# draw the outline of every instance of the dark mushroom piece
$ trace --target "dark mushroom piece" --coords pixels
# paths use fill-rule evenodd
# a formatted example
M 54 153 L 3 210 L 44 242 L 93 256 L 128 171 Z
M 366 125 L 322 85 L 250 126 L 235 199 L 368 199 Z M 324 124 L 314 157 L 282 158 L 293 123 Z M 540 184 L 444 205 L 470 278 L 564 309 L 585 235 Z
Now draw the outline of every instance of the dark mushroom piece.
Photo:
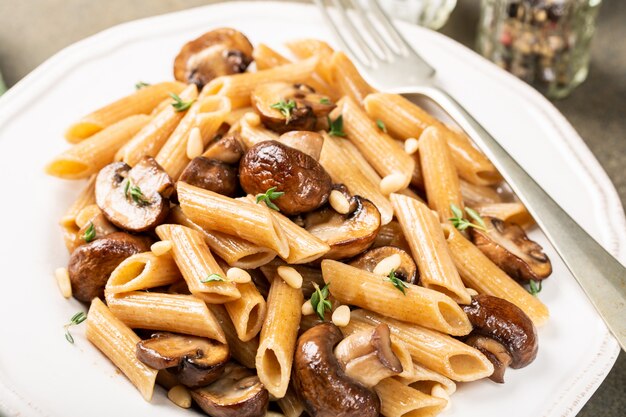
M 177 81 L 196 84 L 200 89 L 211 80 L 220 76 L 240 73 L 244 72 L 252 61 L 253 46 L 242 32 L 229 28 L 219 28 L 206 33 L 196 39 L 185 44 L 175 59 L 174 64 L 174 76 Z
M 135 236 L 120 232 L 116 232 L 78 247 L 73 251 L 69 259 L 68 270 L 74 298 L 84 302 L 89 302 L 96 297 L 103 298 L 105 285 L 112 271 L 125 259 L 137 253 L 149 251 L 150 241 L 146 237 Z
M 110 222 L 122 229 L 133 232 L 142 232 L 152 229 L 161 223 L 167 215 L 169 208 L 169 197 L 174 190 L 172 180 L 159 164 L 151 157 L 145 157 L 133 168 L 122 162 L 115 162 L 104 167 L 97 176 L 95 189 L 96 203 Z
M 265 416 L 269 400 L 269 394 L 260 381 L 257 375 L 250 370 L 240 365 L 231 362 L 227 364 L 223 374 L 220 378 L 208 386 L 192 390 L 191 394 L 196 403 L 209 415 L 213 417 L 261 417 Z
M 399 256 L 401 261 L 400 266 L 393 271 L 396 277 L 406 282 L 413 284 L 417 284 L 418 280 L 417 267 L 411 256 L 405 251 L 399 248 L 392 246 L 384 246 L 369 250 L 356 258 L 349 263 L 351 266 L 371 272 L 374 272 L 375 266 L 384 259 L 394 255 Z
M 203 156 L 200 156 L 193 159 L 187 166 L 180 176 L 179 180 L 195 186 L 227 196 L 232 197 L 236 195 L 239 186 L 238 175 L 238 167 L 225 163 L 218 160 L 210 159 Z
M 380 410 L 380 400 L 376 394 L 353 379 L 347 376 L 333 352 L 334 347 L 342 340 L 342 333 L 335 325 L 325 322 L 309 329 L 298 338 L 293 365 L 293 379 L 294 387 L 303 403 L 305 409 L 311 417 L 378 417 Z
M 240 161 L 239 172 L 240 183 L 246 193 L 254 195 L 265 193 L 268 189 L 276 187 L 276 191 L 285 192 L 282 196 L 272 201 L 284 215 L 294 215 L 315 210 L 326 202 L 330 193 L 332 185 L 331 178 L 325 170 L 317 161 L 307 154 L 276 141 L 265 141 L 255 145 L 249 149 Z
M 259 85 L 253 91 L 251 95 L 252 106 L 260 116 L 261 120 L 266 127 L 279 133 L 295 130 L 308 131 L 316 130 L 317 117 L 326 117 L 336 106 L 325 96 L 317 94 L 311 87 L 303 84 L 292 84 L 280 82 Z
M 503 383 L 503 376 L 507 366 L 516 369 L 525 367 L 535 359 L 538 348 L 538 340 L 535 327 L 530 318 L 517 306 L 503 299 L 488 295 L 478 295 L 473 297 L 470 305 L 462 306 L 470 321 L 473 326 L 473 331 L 465 342 L 484 353 L 493 364 L 495 369 L 494 373 L 490 378 L 496 382 Z
M 232 132 L 212 142 L 202 156 L 211 159 L 220 161 L 227 164 L 237 164 L 245 152 L 245 150 L 238 132 Z
M 136 356 L 140 361 L 153 368 L 159 370 L 171 368 L 180 383 L 191 388 L 195 388 L 207 385 L 218 379 L 223 373 L 230 356 L 228 345 L 205 338 L 169 333 L 156 333 L 149 339 L 140 341 L 136 347 Z
M 491 217 L 482 217 L 487 227 L 487 232 L 470 227 L 470 235 L 475 245 L 493 262 L 510 276 L 518 281 L 541 280 L 547 278 L 552 272 L 551 262 L 540 245 L 529 239 L 524 231 L 519 225 L 507 222 Z
M 316 132 L 306 131 L 291 131 L 281 135 L 278 139 L 279 142 L 296 149 L 310 156 L 317 161 L 319 160 L 324 141 L 323 136 Z
M 409 253 L 411 250 L 405 237 L 402 228 L 397 220 L 392 220 L 392 221 L 382 226 L 379 231 L 372 246 L 374 248 L 385 246 L 392 246 L 397 247 Z
M 369 248 L 375 239 L 381 224 L 381 216 L 375 205 L 368 200 L 358 196 L 353 196 L 356 207 L 354 211 L 345 215 L 340 214 L 328 206 L 307 214 L 304 219 L 306 230 L 326 243 L 332 248 L 322 257 L 325 259 L 343 259 L 355 256 Z

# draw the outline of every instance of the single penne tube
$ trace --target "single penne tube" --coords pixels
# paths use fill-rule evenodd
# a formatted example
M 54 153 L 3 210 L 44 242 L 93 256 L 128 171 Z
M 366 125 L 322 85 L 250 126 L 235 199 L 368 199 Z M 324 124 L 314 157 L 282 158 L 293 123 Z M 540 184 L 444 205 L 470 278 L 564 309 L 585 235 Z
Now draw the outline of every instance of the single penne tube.
M 172 93 L 178 94 L 185 88 L 185 84 L 178 82 L 163 82 L 141 88 L 129 95 L 105 106 L 83 117 L 77 122 L 73 124 L 66 130 L 65 135 L 66 139 L 71 143 L 77 143 L 87 138 L 109 126 L 121 120 L 134 115 L 141 114 L 148 115 L 158 105 Z
M 277 255 L 275 251 L 249 242 L 238 237 L 214 231 L 207 231 L 187 218 L 178 205 L 171 209 L 167 222 L 182 225 L 197 231 L 202 234 L 205 242 L 213 252 L 231 266 L 247 269 L 254 269 L 266 264 L 274 259 Z
M 351 321 L 360 321 L 374 325 L 383 323 L 388 325 L 391 333 L 405 344 L 414 361 L 455 381 L 462 381 L 466 382 L 480 379 L 490 376 L 494 369 L 490 361 L 479 351 L 448 335 L 410 323 L 397 320 L 364 310 L 352 310 L 351 315 Z
M 463 198 L 461 194 L 459 179 L 447 142 L 443 136 L 441 130 L 436 126 L 430 126 L 424 130 L 419 139 L 419 152 L 424 184 L 426 192 L 429 207 L 439 213 L 439 218 L 441 222 L 447 222 L 453 215 L 451 208 L 451 203 L 463 210 Z
M 226 115 L 224 122 L 229 125 L 232 126 L 239 122 L 242 117 L 247 113 L 252 113 L 255 111 L 250 107 L 242 107 L 244 108 L 234 109 Z
M 524 228 L 528 228 L 534 225 L 536 223 L 526 208 L 521 202 L 511 202 L 509 203 L 490 203 L 478 204 L 473 207 L 481 216 L 485 216 L 497 218 L 501 220 L 517 224 Z
M 366 97 L 363 103 L 367 114 L 373 119 L 382 121 L 392 136 L 398 139 L 405 140 L 409 138 L 419 138 L 426 128 L 433 125 L 442 129 L 444 137 L 447 141 L 460 177 L 471 183 L 481 185 L 494 185 L 502 180 L 495 167 L 482 153 L 475 148 L 465 134 L 451 129 L 411 101 L 397 94 L 385 93 L 374 93 Z
M 95 204 L 95 181 L 96 177 L 94 174 L 89 180 L 71 205 L 61 219 L 59 223 L 63 230 L 63 236 L 66 247 L 71 252 L 77 245 L 79 241 L 78 233 L 80 229 L 76 222 L 76 219 L 79 213 L 86 207 Z
M 225 304 L 225 307 L 237 333 L 239 340 L 246 342 L 251 340 L 258 335 L 265 319 L 267 310 L 266 301 L 257 289 L 253 282 L 236 284 L 241 295 L 238 299 Z
M 278 140 L 279 136 L 278 134 L 264 127 L 260 124 L 260 120 L 257 114 L 253 112 L 247 113 L 253 117 L 243 116 L 240 121 L 240 128 L 239 132 L 243 143 L 246 148 L 249 148 L 261 142 L 272 140 Z
M 236 300 L 241 296 L 236 284 L 226 280 L 226 275 L 213 256 L 200 233 L 187 227 L 173 224 L 164 224 L 156 227 L 156 232 L 160 239 L 172 242 L 172 256 L 186 282 L 190 292 L 207 303 L 220 304 Z
M 233 109 L 250 106 L 250 95 L 256 86 L 267 83 L 278 82 L 296 83 L 309 78 L 314 71 L 318 61 L 318 57 L 313 57 L 308 59 L 266 70 L 238 74 L 219 77 L 213 80 L 204 87 L 201 93 L 200 97 L 215 95 L 226 97 L 230 100 Z
M 284 258 L 289 257 L 289 245 L 284 232 L 277 221 L 271 214 L 266 206 L 261 204 L 255 204 L 226 197 L 213 192 L 189 185 L 183 182 L 178 182 L 177 190 L 181 208 L 186 217 L 200 226 L 210 231 L 216 231 L 236 236 L 260 246 L 270 248 Z
M 429 395 L 401 383 L 393 378 L 386 378 L 378 383 L 374 388 L 381 402 L 381 414 L 387 417 L 432 417 L 440 413 L 446 406 L 448 402 L 447 400 Z
M 390 198 L 397 218 L 410 247 L 419 269 L 421 285 L 427 288 L 442 292 L 461 304 L 470 304 L 471 298 L 457 271 L 447 246 L 442 228 L 434 214 L 426 205 L 412 198 L 397 194 L 392 194 Z
M 471 323 L 464 312 L 453 299 L 440 292 L 408 283 L 401 291 L 389 279 L 333 260 L 324 260 L 321 265 L 324 281 L 329 285 L 329 289 L 334 298 L 343 304 L 358 306 L 400 320 L 417 324 L 449 334 L 457 336 L 469 334 L 472 329 Z
M 326 42 L 316 39 L 299 39 L 301 40 L 290 41 L 286 43 L 287 48 L 299 59 L 305 59 L 313 57 L 318 57 L 318 63 L 315 71 L 320 75 L 323 80 L 328 83 L 332 80 L 332 68 L 330 64 L 330 59 L 334 51 L 332 47 Z
M 444 225 L 444 231 L 452 258 L 466 286 L 475 290 L 480 294 L 487 294 L 504 299 L 514 304 L 526 313 L 537 326 L 545 324 L 549 317 L 548 308 L 536 297 L 527 292 L 524 288 L 511 278 L 488 258 L 456 229 L 450 225 Z
M 127 258 L 114 269 L 106 285 L 106 291 L 113 294 L 147 289 L 172 284 L 182 279 L 182 275 L 169 252 L 158 257 L 151 252 L 143 252 L 131 256 Z
M 362 103 L 366 96 L 376 91 L 366 82 L 350 59 L 348 58 L 346 54 L 340 51 L 336 51 L 331 56 L 329 62 L 329 69 L 327 73 L 331 78 L 326 80 L 333 88 L 338 90 L 341 96 L 346 96 L 350 97 L 357 103 Z
M 172 106 L 173 100 L 170 99 L 168 104 L 155 115 L 152 120 L 133 136 L 131 140 L 119 151 L 116 159 L 121 160 L 132 166 L 136 165 L 143 157 L 147 156 L 156 157 L 159 152 L 165 143 L 174 131 L 186 113 L 185 111 L 178 111 Z M 181 100 L 186 102 L 196 100 L 198 93 L 197 88 L 194 83 L 185 88 L 180 94 Z
M 344 97 L 337 103 L 338 107 L 332 112 L 337 115 L 341 114 L 343 118 L 343 127 L 348 139 L 356 146 L 363 156 L 382 178 L 395 174 L 396 179 L 392 191 L 397 191 L 406 188 L 410 183 L 415 164 L 413 158 L 405 152 L 403 148 L 377 126 L 375 122 L 368 117 L 355 100 L 349 97 Z
M 89 309 L 86 322 L 86 337 L 94 345 L 108 358 L 113 362 L 140 392 L 146 401 L 150 401 L 152 397 L 157 375 L 157 370 L 151 368 L 138 360 L 135 353 L 137 344 L 141 339 L 126 325 L 112 314 L 104 303 L 98 298 L 94 298 Z
M 207 145 L 221 126 L 231 109 L 230 101 L 225 97 L 208 96 L 199 98 L 193 103 L 174 131 L 167 140 L 156 156 L 156 160 L 174 180 L 178 178 L 190 161 L 187 154 L 187 143 L 189 139 L 191 130 L 196 127 L 199 129 L 202 140 L 202 149 Z
M 224 333 L 216 319 L 202 300 L 192 295 L 168 294 L 162 293 L 133 291 L 128 293 L 114 294 L 105 292 L 106 301 L 112 313 L 129 327 L 136 328 L 174 332 L 210 338 L 226 344 Z
M 113 162 L 116 152 L 150 121 L 150 116 L 141 114 L 128 117 L 108 126 L 92 136 L 75 145 L 54 158 L 46 167 L 46 173 L 64 179 L 83 179 L 97 173 L 105 166 Z
M 272 281 L 267 301 L 267 315 L 261 331 L 258 351 L 256 357 L 256 367 L 259 378 L 271 395 L 278 399 L 284 397 L 288 388 L 301 315 L 301 309 L 303 302 L 302 290 L 290 287 L 283 279 L 275 277 Z
M 304 406 L 300 400 L 297 394 L 290 385 L 284 397 L 280 398 L 277 402 L 285 417 L 300 417 L 304 412 Z
M 405 384 L 426 394 L 433 395 L 432 392 L 436 386 L 441 386 L 448 395 L 452 395 L 456 390 L 456 384 L 452 380 L 417 363 L 412 363 L 412 369 L 406 374 L 397 376 L 396 379 L 404 384 Z
M 246 342 L 241 341 L 238 337 L 237 332 L 224 306 L 215 304 L 209 304 L 208 308 L 214 315 L 222 328 L 229 347 L 231 356 L 240 363 L 250 369 L 254 369 L 257 350 L 259 345 L 258 336 Z
M 460 187 L 462 196 L 465 204 L 471 207 L 474 207 L 480 204 L 502 203 L 502 196 L 493 188 L 489 186 L 484 186 L 472 184 L 460 179 Z
M 381 215 L 381 224 L 384 225 L 390 222 L 393 216 L 393 209 L 388 199 L 379 191 L 380 178 L 358 151 L 351 143 L 345 140 L 330 136 L 323 131 L 324 141 L 319 161 L 331 177 L 334 183 L 340 183 L 345 185 L 351 194 L 361 196 L 371 201 L 377 208 Z M 352 152 L 358 153 L 358 156 L 345 152 L 340 143 L 347 143 L 347 146 L 352 146 Z M 372 171 L 369 175 L 366 172 L 368 169 Z

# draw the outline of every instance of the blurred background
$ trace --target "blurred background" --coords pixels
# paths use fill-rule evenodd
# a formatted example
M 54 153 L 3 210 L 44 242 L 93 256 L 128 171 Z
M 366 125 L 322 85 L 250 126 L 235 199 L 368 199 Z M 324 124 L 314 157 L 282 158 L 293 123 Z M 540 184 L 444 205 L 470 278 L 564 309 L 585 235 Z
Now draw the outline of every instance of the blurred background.
M 472 49 L 476 49 L 480 25 L 481 33 L 480 51 L 491 59 L 527 81 L 534 83 L 541 91 L 552 96 L 565 94 L 545 88 L 546 82 L 576 85 L 579 80 L 574 74 L 562 81 L 560 74 L 564 51 L 571 34 L 559 31 L 562 36 L 545 37 L 546 49 L 525 51 L 524 38 L 536 35 L 525 32 L 520 34 L 520 28 L 527 27 L 538 33 L 557 33 L 563 20 L 558 18 L 567 11 L 546 7 L 544 11 L 536 9 L 529 22 L 529 10 L 519 6 L 551 5 L 566 2 L 583 6 L 572 15 L 573 29 L 570 25 L 565 30 L 578 31 L 586 38 L 593 34 L 593 19 L 598 12 L 594 37 L 589 48 L 590 71 L 586 80 L 566 97 L 552 101 L 577 130 L 611 178 L 621 198 L 622 205 L 626 206 L 626 0 L 603 0 L 598 11 L 597 0 L 379 0 L 389 10 L 415 22 L 420 19 L 420 2 L 427 1 L 441 6 L 440 13 L 421 14 L 423 22 Z M 8 89 L 46 59 L 70 44 L 117 24 L 135 19 L 218 2 L 209 0 L 21 0 L 0 0 L 0 71 Z M 615 367 L 593 397 L 578 415 L 584 417 L 620 417 L 626 415 L 626 355 L 622 352 Z M 529 76 L 528 58 L 536 65 Z M 481 20 L 481 3 L 485 9 Z M 4 88 L 0 78 L 0 92 Z M 537 45 L 537 38 L 530 38 Z

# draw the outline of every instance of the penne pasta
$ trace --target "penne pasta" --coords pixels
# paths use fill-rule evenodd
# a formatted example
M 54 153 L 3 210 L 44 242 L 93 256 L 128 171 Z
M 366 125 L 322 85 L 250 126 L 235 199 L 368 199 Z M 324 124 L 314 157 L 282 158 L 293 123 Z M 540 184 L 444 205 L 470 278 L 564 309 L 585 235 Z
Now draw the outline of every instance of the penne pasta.
M 66 248 L 71 252 L 78 245 L 79 241 L 78 233 L 80 229 L 76 222 L 76 219 L 79 213 L 86 207 L 95 204 L 95 183 L 96 177 L 94 174 L 88 181 L 77 197 L 61 219 L 59 223 L 63 230 L 63 237 Z
M 502 203 L 502 198 L 495 189 L 488 186 L 475 185 L 460 179 L 460 187 L 462 196 L 465 204 L 472 207 L 482 204 Z
M 517 224 L 524 228 L 528 228 L 535 224 L 534 220 L 524 205 L 520 202 L 513 202 L 509 203 L 500 203 L 478 204 L 474 206 L 476 210 L 481 216 L 494 217 L 499 219 L 505 221 Z
M 278 405 L 284 414 L 285 417 L 300 417 L 304 412 L 304 407 L 293 388 L 290 385 L 285 395 L 285 396 L 277 400 Z
M 406 385 L 405 385 L 393 378 L 386 378 L 377 384 L 374 389 L 381 401 L 381 414 L 387 417 L 431 417 L 440 413 L 446 406 L 448 401 L 444 399 L 425 394 Z
M 133 255 L 127 258 L 114 269 L 106 285 L 106 292 L 113 294 L 141 290 L 172 284 L 182 279 L 182 276 L 171 255 L 167 254 L 157 256 L 150 252 L 146 252 Z
M 246 148 L 249 148 L 261 142 L 272 140 L 278 140 L 279 136 L 278 134 L 264 127 L 260 124 L 260 120 L 254 120 L 259 122 L 257 123 L 251 123 L 245 114 L 240 121 L 240 130 L 239 130 L 242 141 Z M 254 112 L 249 113 L 254 116 L 252 119 L 257 119 L 258 117 Z
M 239 339 L 235 328 L 224 306 L 223 305 L 209 304 L 208 306 L 209 310 L 213 313 L 224 332 L 227 343 L 228 343 L 231 356 L 240 363 L 250 369 L 254 369 L 255 365 L 255 359 L 259 344 L 258 336 L 248 341 L 244 342 Z
M 321 270 L 317 268 L 307 265 L 289 265 L 293 268 L 302 276 L 302 285 L 301 289 L 305 298 L 310 298 L 311 294 L 315 291 L 315 285 L 321 287 L 325 286 Z M 259 268 L 268 281 L 271 281 L 277 272 L 277 268 L 281 266 L 287 266 L 287 263 L 281 260 L 275 260 Z
M 412 368 L 406 375 L 398 375 L 395 379 L 409 386 L 426 394 L 433 395 L 433 391 L 438 386 L 444 389 L 447 395 L 452 395 L 456 390 L 456 384 L 450 379 L 421 365 L 413 363 Z
M 239 340 L 246 342 L 257 336 L 261 329 L 267 313 L 266 301 L 257 289 L 254 283 L 250 283 L 237 284 L 237 288 L 241 294 L 240 298 L 225 304 L 225 307 L 237 333 Z
M 340 92 L 340 96 L 347 96 L 351 98 L 357 103 L 362 103 L 366 96 L 376 91 L 366 82 L 360 74 L 355 66 L 345 53 L 338 51 L 331 55 L 329 63 L 329 68 L 326 73 L 328 78 L 325 80 Z

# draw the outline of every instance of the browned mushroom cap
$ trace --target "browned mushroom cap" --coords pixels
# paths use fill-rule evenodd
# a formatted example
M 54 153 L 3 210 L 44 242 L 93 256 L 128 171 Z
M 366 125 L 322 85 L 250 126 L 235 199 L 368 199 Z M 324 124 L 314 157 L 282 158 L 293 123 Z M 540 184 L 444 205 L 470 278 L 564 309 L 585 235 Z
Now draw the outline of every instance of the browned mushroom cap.
M 104 167 L 97 176 L 95 190 L 97 204 L 109 221 L 120 228 L 133 232 L 140 232 L 152 229 L 161 223 L 167 215 L 169 208 L 169 202 L 166 198 L 173 192 L 173 183 L 170 178 L 160 165 L 151 157 L 146 157 L 133 168 L 122 162 L 115 162 Z
M 373 272 L 377 264 L 384 259 L 396 254 L 400 257 L 401 263 L 399 267 L 393 271 L 397 278 L 409 283 L 416 284 L 418 280 L 417 267 L 411 256 L 406 252 L 399 248 L 391 246 L 384 246 L 378 248 L 370 249 L 350 262 L 351 266 Z
M 520 226 L 491 217 L 482 217 L 487 227 L 487 232 L 470 227 L 470 234 L 473 241 L 478 248 L 491 260 L 510 276 L 515 279 L 523 281 L 534 280 L 541 280 L 547 278 L 552 272 L 551 262 L 543 251 L 541 246 L 527 237 L 524 231 Z
M 306 131 L 291 131 L 281 135 L 278 139 L 279 142 L 296 149 L 310 156 L 317 161 L 319 161 L 320 156 L 324 140 L 322 135 L 316 132 Z
M 323 167 L 314 159 L 306 154 L 276 141 L 265 141 L 255 145 L 248 150 L 240 162 L 239 171 L 240 183 L 246 193 L 254 195 L 265 193 L 269 189 L 275 187 L 277 192 L 285 192 L 283 195 L 272 201 L 285 215 L 294 215 L 314 210 L 327 202 L 332 184 L 330 177 Z
M 517 306 L 503 299 L 487 295 L 474 296 L 470 305 L 462 306 L 473 326 L 473 330 L 470 336 L 478 335 L 490 338 L 501 344 L 511 356 L 511 367 L 516 369 L 525 367 L 535 359 L 538 347 L 538 341 L 535 327 L 530 318 Z M 492 354 L 487 356 L 497 356 L 497 349 L 489 350 Z M 499 363 L 494 363 L 494 367 L 498 367 Z
M 229 164 L 237 164 L 245 152 L 239 133 L 235 132 L 232 132 L 212 142 L 202 156 Z
M 245 35 L 234 29 L 228 28 L 219 28 L 206 33 L 196 39 L 185 44 L 175 59 L 174 64 L 174 75 L 176 80 L 187 83 L 194 83 L 200 89 L 211 80 L 219 76 L 240 73 L 244 72 L 253 59 L 252 55 L 253 47 Z
M 330 323 L 321 323 L 304 332 L 298 339 L 293 364 L 293 377 L 294 387 L 302 401 L 306 411 L 313 417 L 379 417 L 380 401 L 377 395 L 351 378 L 346 375 L 333 352 L 334 346 L 342 340 L 342 333 L 336 326 Z
M 375 239 L 381 224 L 380 214 L 375 205 L 368 200 L 358 196 L 353 196 L 357 208 L 351 213 L 344 215 L 338 213 L 330 207 L 325 207 L 317 211 L 309 213 L 304 218 L 306 230 L 326 243 L 332 248 L 324 255 L 323 259 L 343 259 L 355 256 L 369 248 Z
M 180 176 L 179 180 L 198 187 L 231 197 L 235 196 L 239 185 L 238 176 L 238 170 L 236 166 L 201 156 L 193 159 L 187 166 Z
M 88 302 L 97 297 L 103 298 L 105 285 L 112 271 L 123 261 L 128 257 L 137 253 L 148 251 L 150 247 L 150 241 L 143 237 L 130 235 L 122 232 L 116 232 L 78 247 L 71 254 L 68 266 L 68 270 L 71 283 L 73 297 L 81 301 Z
M 263 386 L 258 377 L 245 367 L 231 362 L 227 364 L 223 374 L 219 379 L 208 386 L 190 391 L 191 395 L 198 405 L 209 415 L 213 417 L 264 417 L 269 401 L 269 393 Z
M 474 335 L 469 337 L 465 340 L 466 344 L 475 348 L 482 352 L 494 366 L 494 372 L 489 378 L 493 381 L 499 383 L 504 383 L 504 376 L 506 369 L 511 363 L 512 359 L 510 354 L 506 348 L 499 342 L 491 338 L 483 336 Z
M 281 82 L 264 84 L 257 86 L 252 93 L 251 98 L 252 105 L 259 115 L 264 125 L 270 129 L 280 133 L 296 130 L 315 130 L 318 116 L 326 116 L 335 106 L 324 96 L 315 93 L 312 88 L 303 84 L 292 84 Z
M 207 385 L 218 379 L 223 373 L 229 358 L 229 350 L 228 345 L 204 338 L 170 333 L 156 333 L 149 339 L 140 341 L 136 348 L 136 355 L 139 360 L 151 367 L 158 370 L 176 367 L 175 373 L 180 383 L 191 388 L 194 388 Z

